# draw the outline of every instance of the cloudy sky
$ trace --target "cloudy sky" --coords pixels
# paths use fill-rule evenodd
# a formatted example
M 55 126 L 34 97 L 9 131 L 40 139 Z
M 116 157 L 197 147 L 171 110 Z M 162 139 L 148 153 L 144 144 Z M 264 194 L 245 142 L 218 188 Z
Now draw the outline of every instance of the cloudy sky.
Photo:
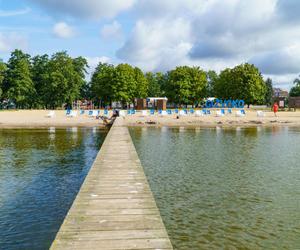
M 300 74 L 300 0 L 140 0 L 0 0 L 0 58 L 7 60 L 11 51 L 16 48 L 21 49 L 33 55 L 46 53 L 51 54 L 57 51 L 67 50 L 72 56 L 85 56 L 93 68 L 99 61 L 114 63 L 126 62 L 140 67 L 145 71 L 165 71 L 180 65 L 196 65 L 206 70 L 213 69 L 217 71 L 245 62 L 253 63 L 260 68 L 265 77 L 271 77 L 275 85 L 288 89 L 292 86 L 292 80 Z

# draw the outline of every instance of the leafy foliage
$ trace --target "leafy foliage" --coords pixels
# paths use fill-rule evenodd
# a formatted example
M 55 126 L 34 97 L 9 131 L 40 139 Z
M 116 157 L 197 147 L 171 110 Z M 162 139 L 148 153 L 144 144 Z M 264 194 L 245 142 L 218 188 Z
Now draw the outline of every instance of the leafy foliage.
M 35 89 L 31 78 L 31 74 L 30 57 L 28 54 L 24 54 L 21 50 L 15 50 L 11 55 L 7 65 L 6 78 L 5 76 L 4 88 L 5 94 L 7 98 L 13 100 L 17 107 L 31 107 L 33 100 L 32 98 L 35 94 Z
M 145 75 L 146 79 L 148 83 L 148 96 L 151 97 L 159 97 L 163 96 L 162 88 L 162 84 L 163 74 L 159 72 L 157 73 L 147 72 Z
M 267 105 L 271 105 L 274 92 L 273 90 L 273 86 L 272 79 L 268 78 L 265 82 L 266 86 L 265 102 Z
M 168 72 L 167 78 L 167 82 L 164 89 L 167 95 L 172 102 L 180 104 L 190 104 L 200 100 L 205 97 L 206 88 L 207 86 L 207 82 L 206 73 L 198 67 L 179 66 L 175 69 Z
M 294 81 L 295 86 L 291 88 L 289 95 L 292 97 L 296 97 L 300 96 L 300 79 L 298 78 L 297 77 Z
M 73 101 L 84 99 L 94 100 L 96 104 L 109 105 L 116 101 L 125 104 L 133 103 L 135 98 L 158 97 L 166 96 L 173 104 L 190 104 L 194 105 L 201 102 L 205 97 L 216 97 L 224 99 L 244 99 L 247 104 L 270 104 L 273 93 L 272 80 L 268 79 L 264 81 L 260 72 L 254 65 L 248 63 L 239 65 L 231 69 L 225 69 L 219 75 L 214 71 L 204 71 L 198 67 L 181 66 L 164 73 L 159 72 L 155 73 L 149 72 L 144 74 L 140 68 L 125 64 L 114 65 L 103 63 L 98 64 L 89 82 L 86 81 L 87 70 L 88 66 L 86 59 L 82 57 L 72 58 L 65 51 L 56 53 L 50 57 L 46 54 L 32 57 L 20 50 L 14 50 L 7 64 L 0 61 L 0 94 L 1 100 L 8 99 L 13 102 L 20 108 L 54 108 L 66 105 L 70 106 Z M 295 85 L 290 91 L 290 96 L 300 96 L 300 80 L 296 78 Z
M 263 104 L 265 101 L 266 90 L 266 86 L 261 74 L 257 68 L 254 65 L 246 63 L 237 66 L 232 69 L 226 69 L 221 72 L 219 77 L 215 85 L 215 93 L 218 98 L 229 99 L 242 99 L 248 104 Z
M 5 63 L 1 61 L 0 62 L 0 98 L 2 94 L 2 86 L 4 81 L 7 68 Z

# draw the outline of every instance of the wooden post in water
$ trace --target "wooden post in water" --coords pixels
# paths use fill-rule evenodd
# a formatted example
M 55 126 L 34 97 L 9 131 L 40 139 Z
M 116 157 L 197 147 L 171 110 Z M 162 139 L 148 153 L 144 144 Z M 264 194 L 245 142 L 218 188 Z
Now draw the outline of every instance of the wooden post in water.
M 114 249 L 173 249 L 146 178 L 141 164 L 131 138 L 127 127 L 123 125 L 123 117 L 118 117 L 109 132 L 88 174 L 51 247 L 52 250 L 61 249 L 99 249 L 103 250 Z

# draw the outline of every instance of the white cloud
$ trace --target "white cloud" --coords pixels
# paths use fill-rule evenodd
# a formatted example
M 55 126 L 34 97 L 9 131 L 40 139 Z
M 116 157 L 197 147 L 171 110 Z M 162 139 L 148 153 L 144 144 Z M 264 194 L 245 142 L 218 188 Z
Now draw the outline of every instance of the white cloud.
M 0 17 L 8 17 L 12 16 L 23 15 L 28 13 L 32 10 L 31 9 L 27 7 L 27 8 L 16 10 L 9 11 L 5 10 L 4 12 L 4 10 L 0 10 Z
M 101 30 L 101 34 L 102 38 L 107 39 L 118 39 L 122 37 L 122 28 L 120 23 L 116 21 L 113 21 L 112 23 L 104 25 L 102 29 Z
M 100 56 L 102 57 L 85 57 L 87 61 L 90 68 L 95 68 L 100 62 L 104 63 L 108 63 L 112 60 L 110 58 L 105 56 Z
M 64 22 L 59 22 L 55 24 L 53 28 L 53 32 L 57 37 L 62 38 L 70 38 L 74 36 L 75 34 L 75 32 L 73 28 L 66 23 Z
M 133 31 L 129 39 L 117 53 L 118 57 L 124 60 L 127 60 L 141 67 L 146 70 L 166 69 L 177 64 L 188 55 L 190 48 L 191 50 L 190 35 L 190 24 L 183 19 L 179 18 L 172 21 L 168 19 L 153 20 L 151 23 L 143 21 L 142 20 L 137 22 Z
M 111 63 L 111 58 L 104 56 L 100 56 L 102 57 L 85 57 L 86 61 L 87 60 L 89 67 L 87 75 L 87 79 L 91 79 L 90 78 L 98 64 L 101 62 L 102 63 Z
M 136 0 L 75 0 L 42 0 L 44 1 L 38 0 L 28 0 L 35 3 L 39 5 L 54 15 L 68 15 L 77 18 L 99 19 L 104 18 L 111 18 L 115 16 L 121 12 L 127 10 L 133 6 Z
M 28 44 L 27 45 L 27 40 L 25 36 L 15 33 L 16 32 L 2 33 L 0 31 L 0 52 L 9 52 L 15 49 L 26 49 Z
M 277 51 L 269 51 L 258 55 L 253 57 L 250 61 L 256 65 L 266 74 L 274 74 L 278 75 L 283 74 L 287 74 L 291 73 L 296 74 L 300 72 L 300 44 L 297 45 L 286 47 Z
M 117 52 L 117 56 L 124 61 L 128 61 L 141 67 L 146 70 L 162 70 L 169 69 L 181 64 L 192 65 L 198 65 L 205 69 L 213 69 L 218 71 L 247 61 L 258 65 L 265 75 L 271 75 L 282 84 L 296 75 L 300 72 L 300 42 L 300 19 L 297 11 L 300 6 L 300 1 L 294 0 L 253 0 L 249 1 L 239 0 L 163 0 L 140 0 L 136 5 L 134 12 L 137 19 L 136 23 L 126 42 Z

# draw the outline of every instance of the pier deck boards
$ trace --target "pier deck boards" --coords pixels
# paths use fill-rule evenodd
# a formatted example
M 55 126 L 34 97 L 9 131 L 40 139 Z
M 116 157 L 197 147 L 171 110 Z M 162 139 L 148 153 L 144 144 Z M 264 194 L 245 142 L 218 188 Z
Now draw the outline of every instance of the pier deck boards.
M 123 118 L 117 118 L 114 124 L 110 130 L 76 198 L 52 244 L 51 249 L 99 249 L 103 250 L 122 249 L 173 249 L 148 183 L 127 127 L 123 126 Z

